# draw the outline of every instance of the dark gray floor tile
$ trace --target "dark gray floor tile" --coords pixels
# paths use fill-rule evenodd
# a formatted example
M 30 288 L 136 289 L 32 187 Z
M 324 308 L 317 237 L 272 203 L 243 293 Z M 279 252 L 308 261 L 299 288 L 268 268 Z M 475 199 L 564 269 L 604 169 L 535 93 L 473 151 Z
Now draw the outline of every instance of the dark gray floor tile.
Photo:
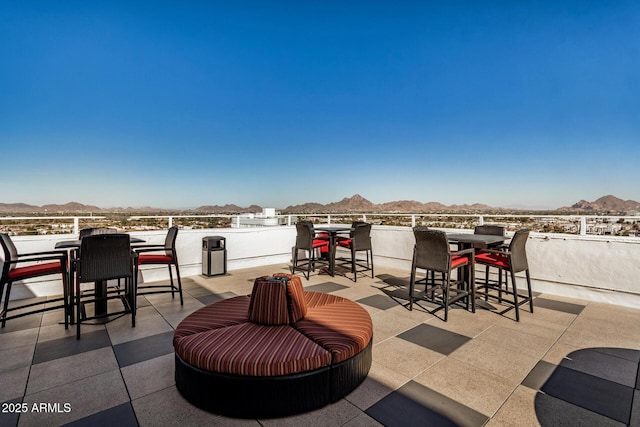
M 640 392 L 639 390 L 635 390 L 634 395 L 634 400 L 633 404 L 631 417 L 629 425 L 634 426 L 640 426 Z
M 453 400 L 415 382 L 411 381 L 402 387 L 383 398 L 364 412 L 385 426 L 483 426 L 489 419 L 484 415 Z
M 560 301 L 555 301 L 539 297 L 534 299 L 534 307 L 544 308 L 579 315 L 586 306 Z
M 397 305 L 404 307 L 408 310 L 409 306 L 409 299 L 408 292 L 404 294 L 400 294 L 390 293 L 385 292 L 389 298 L 391 298 L 396 304 Z
M 633 400 L 633 388 L 564 367 L 559 365 L 540 390 L 549 395 L 626 424 L 630 419 Z
M 174 352 L 172 340 L 173 340 L 173 331 L 169 331 L 164 333 L 150 336 L 116 345 L 113 347 L 118 363 L 121 368 L 133 364 Z
M 109 427 L 113 426 L 124 427 L 136 427 L 139 425 L 130 402 L 128 402 L 117 406 L 94 414 L 64 425 L 67 427 Z
M 68 356 L 109 346 L 112 345 L 106 330 L 99 330 L 83 333 L 82 332 L 80 340 L 77 340 L 75 335 L 49 341 L 39 342 L 36 346 L 34 357 L 33 364 L 41 363 L 59 358 Z
M 365 304 L 382 310 L 386 310 L 390 308 L 398 306 L 399 305 L 395 301 L 388 297 L 383 295 L 373 295 L 368 297 L 357 300 L 358 303 Z
M 633 388 L 636 384 L 636 379 L 638 371 L 638 363 L 630 360 L 602 352 L 592 348 L 582 349 L 570 353 L 560 364 L 561 366 L 582 372 L 615 382 Z
M 405 279 L 387 275 L 386 277 L 382 278 L 383 282 L 387 285 L 379 289 L 396 302 L 396 304 L 408 307 L 410 295 L 409 286 L 410 278 Z M 425 286 L 420 284 L 414 287 L 414 298 L 416 299 L 414 302 L 414 308 L 419 307 L 429 311 L 431 311 L 438 307 L 438 305 L 430 303 L 422 299 L 426 297 L 425 290 Z M 449 307 L 453 309 L 455 307 Z
M 445 355 L 448 355 L 470 340 L 472 338 L 426 324 L 421 324 L 398 335 L 397 337 L 405 340 L 429 349 Z
M 225 299 L 231 298 L 232 297 L 237 296 L 235 293 L 231 292 L 224 292 L 226 293 L 217 294 L 209 293 L 209 295 L 196 296 L 198 297 L 195 298 L 206 305 Z
M 586 426 L 609 427 L 623 427 L 627 424 L 619 422 L 607 417 L 546 394 L 537 392 L 534 403 L 537 420 L 540 426 L 545 427 L 568 426 Z
M 522 382 L 521 384 L 532 389 L 536 390 L 540 390 L 553 373 L 558 366 L 545 361 L 539 361 L 536 365 Z
M 0 426 L 17 426 L 19 418 L 21 413 L 29 410 L 29 408 L 21 405 L 23 401 L 22 397 L 17 399 L 11 400 L 2 403 L 2 410 L 0 410 Z
M 637 363 L 640 363 L 640 351 L 638 350 L 626 348 L 599 347 L 595 347 L 591 350 L 595 351 L 624 359 Z
M 224 299 L 223 297 L 217 294 L 210 293 L 206 295 L 195 296 L 196 299 L 206 305 L 207 305 L 220 301 Z
M 195 298 L 196 298 L 213 294 L 210 290 L 203 287 L 197 286 L 196 288 L 195 286 L 188 290 L 183 288 L 183 293 L 190 295 Z
M 305 292 L 306 291 L 319 292 L 328 293 L 337 291 L 348 288 L 345 286 L 331 282 L 328 282 L 320 284 L 304 287 Z

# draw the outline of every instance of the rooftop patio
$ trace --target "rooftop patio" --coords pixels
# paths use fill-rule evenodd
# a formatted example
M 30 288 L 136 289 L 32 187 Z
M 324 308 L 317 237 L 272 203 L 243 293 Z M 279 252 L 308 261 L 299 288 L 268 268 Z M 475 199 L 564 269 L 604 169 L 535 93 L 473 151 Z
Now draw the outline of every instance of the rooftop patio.
M 288 270 L 288 262 L 230 271 L 227 275 L 208 278 L 196 274 L 183 279 L 185 305 L 165 294 L 140 297 L 136 328 L 131 328 L 128 316 L 104 325 L 83 327 L 82 340 L 76 341 L 73 329 L 64 330 L 61 310 L 10 320 L 0 334 L 0 402 L 27 403 L 26 412 L 16 414 L 16 406 L 3 405 L 0 425 L 38 426 L 62 424 L 140 426 L 175 425 L 307 425 L 354 426 L 367 425 L 640 425 L 640 402 L 638 371 L 640 356 L 640 313 L 639 309 L 537 293 L 533 315 L 523 308 L 520 322 L 514 322 L 512 310 L 503 316 L 492 310 L 479 309 L 474 315 L 461 308 L 451 310 L 448 323 L 416 306 L 410 313 L 403 305 L 407 294 L 408 270 L 376 265 L 376 278 L 360 276 L 356 283 L 343 275 L 312 274 L 310 281 L 303 280 L 306 289 L 331 293 L 357 301 L 371 314 L 374 326 L 373 366 L 367 379 L 355 391 L 334 404 L 309 413 L 281 419 L 259 420 L 229 419 L 201 411 L 185 401 L 175 388 L 172 337 L 175 326 L 192 311 L 219 299 L 250 293 L 254 277 Z

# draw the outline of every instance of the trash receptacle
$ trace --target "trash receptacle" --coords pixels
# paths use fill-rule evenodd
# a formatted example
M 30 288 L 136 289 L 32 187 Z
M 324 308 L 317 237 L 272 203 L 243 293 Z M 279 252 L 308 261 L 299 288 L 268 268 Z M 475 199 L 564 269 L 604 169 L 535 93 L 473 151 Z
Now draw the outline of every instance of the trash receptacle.
M 206 276 L 213 276 L 226 274 L 227 267 L 226 266 L 227 261 L 226 246 L 226 238 L 219 236 L 208 236 L 203 238 L 202 243 L 202 274 Z

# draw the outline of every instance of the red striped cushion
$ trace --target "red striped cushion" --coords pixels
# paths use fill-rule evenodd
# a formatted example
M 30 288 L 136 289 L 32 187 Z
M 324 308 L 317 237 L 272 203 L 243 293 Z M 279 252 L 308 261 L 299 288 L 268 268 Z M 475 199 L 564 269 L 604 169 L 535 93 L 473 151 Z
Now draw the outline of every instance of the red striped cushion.
M 289 278 L 287 285 L 287 294 L 289 314 L 289 322 L 294 323 L 303 318 L 304 318 L 307 312 L 307 308 L 302 281 L 299 276 L 287 273 L 277 273 L 272 275 L 275 277 L 285 277 Z
M 331 354 L 300 333 L 290 326 L 268 326 L 251 323 L 246 323 L 213 330 L 185 337 L 177 343 L 176 351 L 187 363 L 204 370 L 218 373 L 251 376 L 275 376 L 293 374 L 328 366 L 331 361 Z
M 251 299 L 247 296 L 238 296 L 213 303 L 194 312 L 181 321 L 176 329 L 174 336 L 174 344 L 183 337 L 201 332 L 241 323 L 248 321 L 248 311 Z
M 304 292 L 307 308 L 308 309 L 329 304 L 333 304 L 337 302 L 345 301 L 345 298 L 338 296 L 333 295 L 319 292 L 314 292 L 306 291 Z
M 50 263 L 41 263 L 23 267 L 19 267 L 9 271 L 8 278 L 11 280 L 19 280 L 25 278 L 50 274 L 62 273 L 62 269 L 61 262 L 52 262 Z
M 308 309 L 307 317 L 294 324 L 294 327 L 324 348 L 330 351 L 332 355 L 332 363 L 338 363 L 350 358 L 364 349 L 371 341 L 373 330 L 371 318 L 367 311 L 354 301 L 345 300 L 331 304 L 324 305 Z
M 509 258 L 503 255 L 492 253 L 482 253 L 475 256 L 475 262 L 483 264 L 487 264 L 506 269 L 510 268 L 509 267 Z
M 159 254 L 141 254 L 138 258 L 138 263 L 141 264 L 167 263 L 172 263 L 173 261 L 172 256 L 163 255 Z
M 272 279 L 268 276 L 265 276 L 255 279 L 249 309 L 249 321 L 266 325 L 284 325 L 289 324 L 289 316 L 287 298 L 287 291 L 286 287 L 282 281 Z

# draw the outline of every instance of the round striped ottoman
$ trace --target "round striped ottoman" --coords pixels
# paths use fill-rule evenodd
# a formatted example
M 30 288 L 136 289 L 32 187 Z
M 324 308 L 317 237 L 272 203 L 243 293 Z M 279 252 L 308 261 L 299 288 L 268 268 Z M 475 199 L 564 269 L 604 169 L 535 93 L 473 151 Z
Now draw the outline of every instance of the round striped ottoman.
M 185 318 L 176 329 L 173 341 L 175 352 L 175 376 L 177 388 L 186 399 L 198 407 L 222 415 L 243 418 L 268 418 L 286 416 L 313 410 L 340 399 L 357 387 L 368 374 L 372 359 L 372 324 L 370 316 L 360 305 L 345 298 L 316 292 L 305 292 L 299 276 L 283 273 L 256 279 L 251 296 L 239 296 L 214 303 L 200 309 Z

